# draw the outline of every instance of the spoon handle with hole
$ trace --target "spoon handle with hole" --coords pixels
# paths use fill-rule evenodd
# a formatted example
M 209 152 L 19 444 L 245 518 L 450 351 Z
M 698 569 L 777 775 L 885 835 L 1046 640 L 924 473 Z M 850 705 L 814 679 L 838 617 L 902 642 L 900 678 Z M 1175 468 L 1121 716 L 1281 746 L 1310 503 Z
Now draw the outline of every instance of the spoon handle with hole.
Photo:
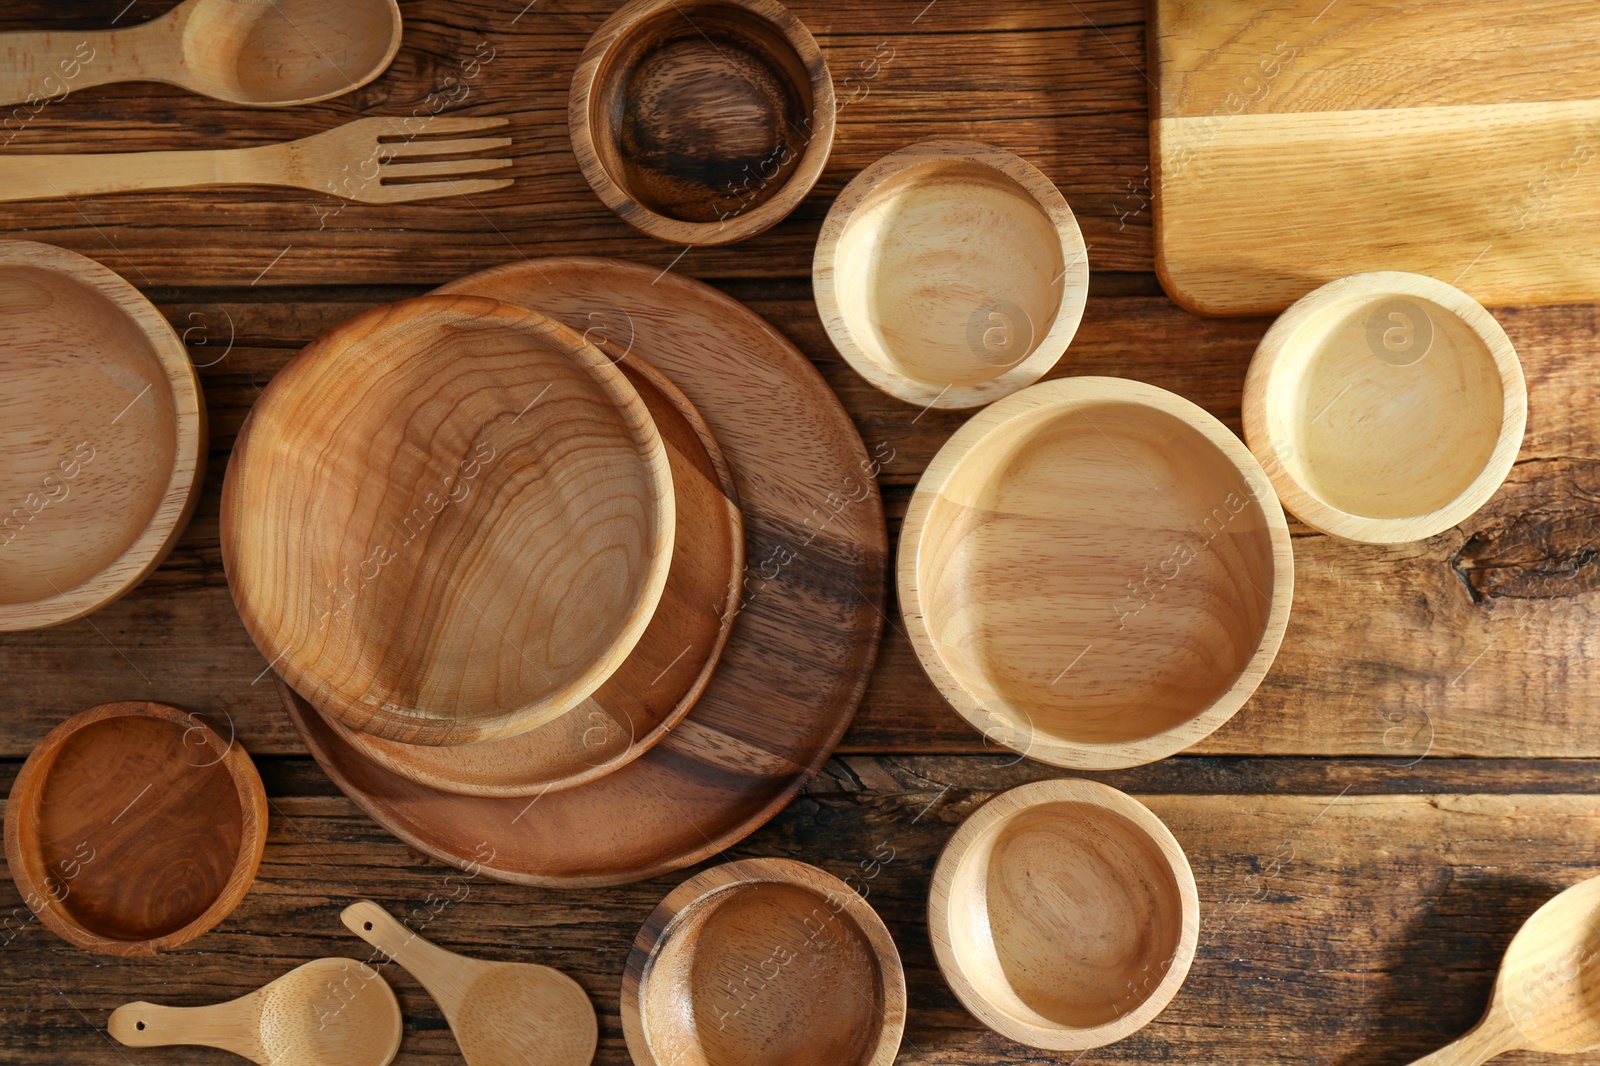
M 1510 1037 L 1510 1030 L 1491 1017 L 1486 1018 L 1470 1031 L 1452 1043 L 1414 1062 L 1411 1066 L 1476 1066 L 1516 1048 Z
M 405 926 L 376 903 L 363 900 L 352 904 L 343 911 L 341 917 L 346 927 L 408 971 L 424 986 L 444 1011 L 448 1020 L 461 1001 L 465 986 L 470 980 L 465 971 L 474 965 L 472 961 L 436 946 Z
M 109 1034 L 123 1045 L 133 1047 L 192 1045 L 218 1048 L 257 1062 L 265 1061 L 252 1014 L 239 1000 L 224 1003 L 190 1008 L 163 1006 L 140 1002 L 126 1004 L 114 1011 L 107 1025 Z
M 158 18 L 150 22 L 120 30 L 100 31 L 33 31 L 0 34 L 0 105 L 19 105 L 0 116 L 0 146 L 7 145 L 37 112 L 77 90 L 122 81 L 168 81 L 175 56 L 176 39 L 166 18 Z

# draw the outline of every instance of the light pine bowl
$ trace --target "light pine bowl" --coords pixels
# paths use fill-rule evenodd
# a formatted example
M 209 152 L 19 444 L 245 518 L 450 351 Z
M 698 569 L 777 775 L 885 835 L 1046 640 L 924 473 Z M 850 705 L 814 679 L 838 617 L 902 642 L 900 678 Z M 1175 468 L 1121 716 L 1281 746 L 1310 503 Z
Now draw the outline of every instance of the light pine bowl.
M 497 739 L 544 725 L 580 706 L 632 653 L 661 598 L 674 545 L 675 503 L 667 451 L 642 399 L 612 362 L 572 330 L 539 314 L 475 296 L 425 296 L 368 311 L 322 335 L 273 378 L 240 430 L 223 487 L 220 540 L 230 588 L 246 628 L 271 667 L 323 714 L 392 740 L 441 745 Z
M 1150 762 L 1183 750 L 1220 727 L 1242 706 L 1264 677 L 1282 640 L 1292 601 L 1293 561 L 1287 524 L 1269 480 L 1241 441 L 1202 408 L 1163 389 L 1124 379 L 1082 376 L 1039 383 L 975 414 L 936 454 L 914 492 L 901 532 L 897 583 L 907 630 L 922 667 L 948 702 L 988 739 L 1041 761 L 1081 769 L 1112 769 Z
M 1008 151 L 976 142 L 935 140 L 917 143 L 882 158 L 856 176 L 834 202 L 824 222 L 813 262 L 813 286 L 819 314 L 831 340 L 844 359 L 873 386 L 906 402 L 927 407 L 964 409 L 990 403 L 1038 381 L 1060 360 L 1076 332 L 1085 307 L 1089 274 L 1087 251 L 1073 213 L 1054 184 L 1032 164 Z
M 1199 936 L 1199 903 L 1194 877 L 1182 848 L 1164 824 L 1142 804 L 1116 789 L 1095 782 L 1059 779 L 1024 785 L 995 797 L 962 823 L 946 846 L 933 873 L 928 912 L 930 936 L 940 970 L 962 1004 L 987 1027 L 1021 1044 L 1053 1051 L 1080 1051 L 1119 1041 L 1145 1026 L 1171 1002 L 1187 976 Z
M 0 562 L 0 631 L 30 630 L 61 624 L 99 609 L 137 585 L 167 556 L 191 518 L 204 474 L 207 437 L 204 399 L 184 346 L 164 317 L 128 282 L 101 264 L 64 249 L 28 241 L 0 241 Z
M 1312 528 L 1346 539 L 1381 544 L 1420 541 L 1459 524 L 1481 508 L 1502 484 L 1516 460 L 1526 428 L 1527 402 L 1523 373 L 1513 345 L 1494 317 L 1470 296 L 1451 285 L 1423 275 L 1375 271 L 1334 280 L 1301 298 L 1276 320 L 1258 346 L 1248 371 L 1243 406 L 1245 436 L 1287 508 Z

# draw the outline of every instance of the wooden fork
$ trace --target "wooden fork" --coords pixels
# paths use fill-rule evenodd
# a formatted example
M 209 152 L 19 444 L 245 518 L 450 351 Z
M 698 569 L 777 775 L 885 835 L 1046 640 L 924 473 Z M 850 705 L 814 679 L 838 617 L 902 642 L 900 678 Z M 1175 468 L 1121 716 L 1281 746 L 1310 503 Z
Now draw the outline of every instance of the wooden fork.
M 48 154 L 0 155 L 0 201 L 70 198 L 120 192 L 228 185 L 263 185 L 301 188 L 368 203 L 394 203 L 484 192 L 512 185 L 511 179 L 454 180 L 458 176 L 510 167 L 510 158 L 464 159 L 402 163 L 388 162 L 397 157 L 470 154 L 503 148 L 512 143 L 509 137 L 433 139 L 434 135 L 474 133 L 507 125 L 508 119 L 451 117 L 375 117 L 360 119 L 300 140 L 239 149 L 105 154 Z M 411 182 L 419 177 L 442 180 Z

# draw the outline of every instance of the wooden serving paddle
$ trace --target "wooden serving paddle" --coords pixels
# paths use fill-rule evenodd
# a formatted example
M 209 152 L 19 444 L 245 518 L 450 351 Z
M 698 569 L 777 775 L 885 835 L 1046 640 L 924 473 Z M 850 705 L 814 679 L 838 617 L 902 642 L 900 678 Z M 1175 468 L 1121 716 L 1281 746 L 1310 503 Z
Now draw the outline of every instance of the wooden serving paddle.
M 199 1045 L 227 1050 L 264 1066 L 321 1066 L 333 1062 L 345 1066 L 387 1066 L 395 1057 L 402 1037 L 402 1016 L 393 991 L 375 970 L 351 958 L 323 958 L 304 964 L 247 995 L 226 1003 L 190 1008 L 169 1007 L 143 1002 L 128 1003 L 112 1013 L 108 1025 L 109 1034 L 125 1046 Z
M 346 908 L 341 917 L 347 927 L 411 973 L 438 1002 L 469 1066 L 522 1066 L 531 1062 L 544 1066 L 586 1066 L 594 1060 L 599 1030 L 594 1009 L 583 989 L 568 976 L 547 966 L 474 960 L 437 947 L 403 925 L 372 901 L 359 901 Z

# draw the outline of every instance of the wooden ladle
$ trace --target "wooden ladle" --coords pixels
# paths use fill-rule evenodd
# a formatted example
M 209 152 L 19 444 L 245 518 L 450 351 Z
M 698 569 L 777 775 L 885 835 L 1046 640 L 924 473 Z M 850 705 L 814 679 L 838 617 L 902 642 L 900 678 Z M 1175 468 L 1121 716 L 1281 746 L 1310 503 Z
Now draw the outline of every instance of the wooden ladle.
M 347 927 L 411 973 L 438 1002 L 469 1066 L 522 1066 L 525 1062 L 546 1066 L 587 1066 L 594 1059 L 598 1038 L 597 1014 L 582 987 L 566 975 L 547 966 L 474 960 L 437 947 L 399 922 L 372 901 L 359 901 L 346 908 L 341 917 Z
M 396 0 L 187 0 L 164 15 L 134 27 L 96 32 L 52 31 L 0 34 L 0 104 L 25 103 L 35 108 L 77 89 L 124 81 L 161 81 L 230 103 L 261 107 L 293 106 L 328 99 L 369 83 L 387 68 L 399 49 L 402 24 Z
M 1460 1039 L 1416 1061 L 1412 1066 L 1476 1066 L 1508 1051 L 1521 1050 L 1559 1054 L 1574 1054 L 1600 1048 L 1600 877 L 1594 877 L 1567 889 L 1540 907 L 1523 925 L 1507 949 L 1487 1011 L 1480 1022 Z
M 226 1050 L 265 1066 L 315 1066 L 335 1062 L 345 1066 L 387 1066 L 396 1056 L 402 1036 L 402 1014 L 392 990 L 375 970 L 351 958 L 322 958 L 302 965 L 252 993 L 229 1002 L 194 1008 L 167 1007 L 143 1002 L 128 1003 L 112 1013 L 108 1025 L 109 1034 L 125 1046 L 199 1045 Z

